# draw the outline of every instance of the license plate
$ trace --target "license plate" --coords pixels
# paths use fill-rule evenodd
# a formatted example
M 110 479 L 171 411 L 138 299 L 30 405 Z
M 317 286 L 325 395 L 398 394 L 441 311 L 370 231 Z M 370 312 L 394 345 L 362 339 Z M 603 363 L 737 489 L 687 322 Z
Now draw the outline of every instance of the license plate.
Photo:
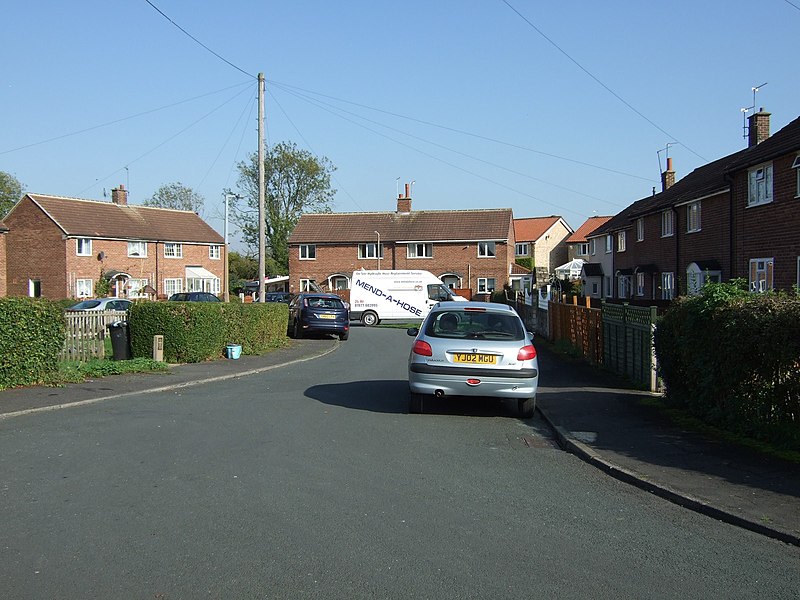
M 459 363 L 484 364 L 496 364 L 497 359 L 496 355 L 467 353 L 454 353 L 454 362 Z
M 336 317 L 335 315 L 331 314 L 320 314 L 319 317 L 323 319 L 335 319 Z

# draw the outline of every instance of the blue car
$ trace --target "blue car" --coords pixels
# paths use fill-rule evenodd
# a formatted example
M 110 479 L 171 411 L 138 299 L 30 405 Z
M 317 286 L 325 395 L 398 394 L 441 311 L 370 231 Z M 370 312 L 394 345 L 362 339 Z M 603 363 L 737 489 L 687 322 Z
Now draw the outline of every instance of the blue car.
M 294 338 L 299 339 L 310 333 L 324 333 L 337 335 L 340 340 L 347 340 L 349 336 L 349 310 L 341 298 L 334 294 L 316 293 L 301 293 L 294 297 L 289 305 L 289 313 L 288 332 Z

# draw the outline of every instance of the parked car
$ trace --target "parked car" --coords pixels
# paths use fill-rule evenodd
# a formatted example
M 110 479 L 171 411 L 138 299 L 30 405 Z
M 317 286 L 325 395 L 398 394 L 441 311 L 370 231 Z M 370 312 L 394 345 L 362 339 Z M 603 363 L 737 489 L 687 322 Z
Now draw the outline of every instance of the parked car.
M 84 300 L 68 308 L 69 311 L 98 311 L 113 310 L 124 311 L 128 310 L 133 301 L 123 298 L 110 297 L 103 298 Z
M 349 311 L 340 297 L 334 294 L 316 293 L 301 293 L 294 297 L 289 304 L 289 314 L 288 331 L 292 337 L 300 339 L 309 332 L 337 334 L 340 340 L 347 340 L 349 336 Z
M 221 299 L 212 293 L 204 292 L 184 292 L 182 293 L 176 293 L 170 296 L 168 300 L 171 301 L 180 301 L 187 302 L 185 301 L 198 302 L 221 302 Z
M 287 292 L 267 292 L 265 295 L 265 302 L 280 302 L 289 303 L 291 299 L 291 295 Z
M 517 400 L 517 408 L 522 418 L 530 418 L 534 413 L 538 381 L 538 358 L 533 342 L 533 334 L 526 330 L 522 321 L 513 308 L 499 303 L 446 301 L 436 304 L 420 326 L 408 329 L 407 333 L 415 338 L 408 361 L 408 373 L 410 393 L 409 412 L 422 413 L 426 397 L 434 396 L 438 398 L 472 396 Z

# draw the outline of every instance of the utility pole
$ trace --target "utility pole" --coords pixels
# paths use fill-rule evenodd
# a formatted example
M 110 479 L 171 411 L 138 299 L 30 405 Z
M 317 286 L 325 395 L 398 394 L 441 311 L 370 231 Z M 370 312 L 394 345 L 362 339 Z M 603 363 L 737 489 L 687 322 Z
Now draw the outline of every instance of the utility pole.
M 239 198 L 239 195 L 224 193 L 225 207 L 224 236 L 224 247 L 225 251 L 224 270 L 224 301 L 228 303 L 230 299 L 229 292 L 229 284 L 230 280 L 229 273 L 229 245 L 228 241 L 229 206 L 229 197 Z
M 264 73 L 258 73 L 258 166 L 259 208 L 258 212 L 259 224 L 259 283 L 258 290 L 260 302 L 265 302 L 265 285 L 264 281 L 266 268 L 265 243 L 265 171 L 264 162 L 265 158 L 264 135 L 264 102 L 265 82 Z

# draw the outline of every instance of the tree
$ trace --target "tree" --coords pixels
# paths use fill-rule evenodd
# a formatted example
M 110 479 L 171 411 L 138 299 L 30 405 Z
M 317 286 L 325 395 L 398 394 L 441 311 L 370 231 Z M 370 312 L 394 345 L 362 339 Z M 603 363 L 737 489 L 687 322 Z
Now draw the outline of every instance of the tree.
M 0 171 L 0 219 L 4 218 L 8 213 L 21 198 L 23 192 L 22 190 L 23 186 L 14 176 L 6 172 Z
M 179 182 L 175 182 L 161 186 L 150 198 L 144 200 L 143 205 L 147 206 L 191 211 L 201 215 L 204 203 L 203 196 L 193 191 L 190 187 L 184 186 Z
M 229 290 L 237 290 L 243 287 L 246 280 L 254 280 L 258 278 L 258 258 L 253 257 L 241 254 L 235 251 L 231 251 L 228 256 Z
M 331 175 L 336 169 L 326 157 L 319 158 L 304 150 L 298 149 L 294 143 L 281 142 L 265 151 L 265 243 L 267 251 L 267 272 L 288 273 L 288 238 L 303 212 L 331 212 L 330 204 L 336 191 L 330 187 Z M 234 219 L 241 230 L 244 242 L 252 250 L 258 251 L 258 154 L 253 154 L 248 162 L 243 162 L 238 165 L 240 173 L 238 187 L 246 204 L 243 208 L 235 203 Z

